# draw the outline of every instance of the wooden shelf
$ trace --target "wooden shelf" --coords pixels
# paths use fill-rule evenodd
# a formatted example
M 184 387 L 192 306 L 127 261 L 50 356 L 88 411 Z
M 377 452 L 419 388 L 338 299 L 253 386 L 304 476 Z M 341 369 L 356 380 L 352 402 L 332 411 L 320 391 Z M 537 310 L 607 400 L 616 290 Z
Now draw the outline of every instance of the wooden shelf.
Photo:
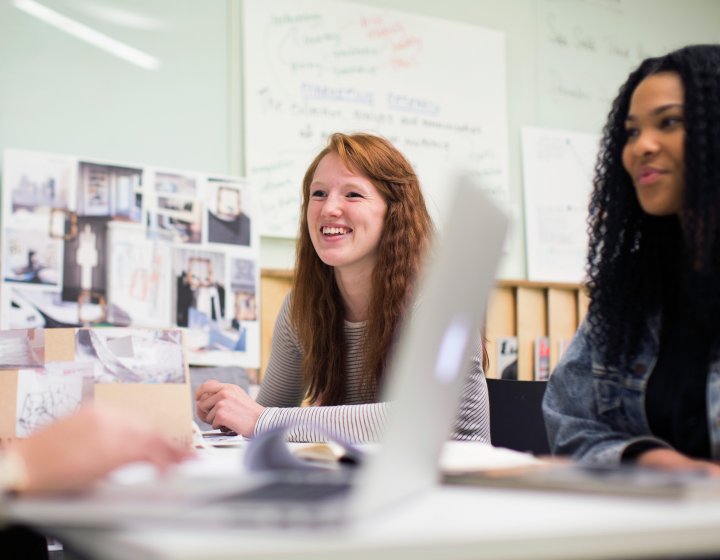
M 486 327 L 487 346 L 490 362 L 487 375 L 492 378 L 500 377 L 497 367 L 497 340 L 507 337 L 517 337 L 518 357 L 518 380 L 532 380 L 534 376 L 534 350 L 535 342 L 538 337 L 548 337 L 550 345 L 550 372 L 555 367 L 562 351 L 569 343 L 586 313 L 589 301 L 583 287 L 577 284 L 531 282 L 524 280 L 513 281 L 503 280 L 498 282 L 490 298 Z
M 548 337 L 550 342 L 550 369 L 556 365 L 561 350 L 571 339 L 587 310 L 588 298 L 581 286 L 576 284 L 535 282 L 524 280 L 499 280 L 491 295 L 486 320 L 487 348 L 490 360 L 487 376 L 493 378 L 500 377 L 497 368 L 497 341 L 501 338 L 515 336 L 518 341 L 518 379 L 533 380 L 534 364 L 534 345 L 537 337 Z M 281 304 L 291 287 L 293 270 L 283 269 L 262 269 L 261 277 L 261 377 L 266 367 L 270 352 L 273 327 Z

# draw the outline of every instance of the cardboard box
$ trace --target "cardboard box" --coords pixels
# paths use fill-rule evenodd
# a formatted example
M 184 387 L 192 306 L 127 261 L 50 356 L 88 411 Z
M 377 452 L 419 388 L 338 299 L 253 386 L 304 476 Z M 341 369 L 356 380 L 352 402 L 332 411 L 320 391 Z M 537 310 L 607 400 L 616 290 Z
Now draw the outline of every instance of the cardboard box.
M 82 403 L 93 401 L 98 406 L 108 402 L 125 409 L 155 425 L 175 441 L 190 447 L 192 440 L 191 392 L 183 332 L 177 329 L 98 328 L 24 329 L 0 331 L 0 444 L 15 438 L 27 437 L 34 431 L 71 413 Z

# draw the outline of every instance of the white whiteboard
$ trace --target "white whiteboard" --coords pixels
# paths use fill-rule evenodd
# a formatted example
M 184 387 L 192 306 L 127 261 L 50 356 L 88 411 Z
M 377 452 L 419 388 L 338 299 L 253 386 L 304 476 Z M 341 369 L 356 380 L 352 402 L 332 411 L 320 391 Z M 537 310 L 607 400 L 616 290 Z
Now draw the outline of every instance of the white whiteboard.
M 693 9 L 681 3 L 665 0 L 640 1 L 636 0 L 539 0 L 537 10 L 537 56 L 538 78 L 537 90 L 539 122 L 559 128 L 600 131 L 605 122 L 613 100 L 630 72 L 645 58 L 664 54 L 675 48 L 694 42 L 716 42 L 719 37 L 716 23 L 710 25 L 716 32 L 709 34 L 695 21 L 688 26 L 688 15 Z
M 495 200 L 505 206 L 508 196 L 507 130 L 504 33 L 473 26 L 331 0 L 276 0 L 272 2 L 245 2 L 244 29 L 245 168 L 248 176 L 261 188 L 262 235 L 294 238 L 297 233 L 302 178 L 309 163 L 334 131 L 367 131 L 385 136 L 403 151 L 418 172 L 432 216 L 441 223 L 449 202 L 447 179 L 459 164 L 476 176 Z
M 522 129 L 522 140 L 526 246 L 528 281 L 579 283 L 583 281 L 588 240 L 586 223 L 595 163 L 600 139 L 599 135 L 528 127 Z

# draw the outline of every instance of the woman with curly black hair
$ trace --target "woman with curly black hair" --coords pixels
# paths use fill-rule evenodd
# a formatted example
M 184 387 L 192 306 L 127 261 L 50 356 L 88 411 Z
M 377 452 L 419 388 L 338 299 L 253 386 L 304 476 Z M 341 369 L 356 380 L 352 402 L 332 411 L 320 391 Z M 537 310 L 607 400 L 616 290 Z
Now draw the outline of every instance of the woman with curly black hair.
M 587 270 L 590 304 L 587 318 L 551 378 L 543 405 L 549 437 L 554 454 L 567 454 L 585 462 L 611 465 L 626 461 L 648 466 L 672 469 L 699 468 L 720 474 L 720 405 L 720 45 L 697 45 L 645 60 L 621 88 L 609 114 L 597 164 L 589 218 L 590 237 Z

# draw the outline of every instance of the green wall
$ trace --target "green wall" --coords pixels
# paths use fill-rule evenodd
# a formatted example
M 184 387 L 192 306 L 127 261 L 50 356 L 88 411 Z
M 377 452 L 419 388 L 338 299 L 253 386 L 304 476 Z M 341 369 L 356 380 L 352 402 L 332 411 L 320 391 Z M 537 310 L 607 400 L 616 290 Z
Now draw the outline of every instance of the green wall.
M 20 148 L 223 173 L 243 173 L 242 144 L 248 141 L 242 130 L 242 0 L 119 0 L 99 3 L 88 0 L 40 0 L 43 4 L 105 34 L 155 56 L 161 62 L 158 70 L 147 70 L 125 62 L 33 18 L 15 7 L 14 0 L 0 0 L 0 148 Z M 571 46 L 591 42 L 599 49 L 628 48 L 629 56 L 593 70 L 590 85 L 617 88 L 639 55 L 653 55 L 690 42 L 720 42 L 720 2 L 711 0 L 444 0 L 352 0 L 358 3 L 468 23 L 506 32 L 510 197 L 519 210 L 522 205 L 520 145 L 520 127 L 526 125 L 598 132 L 607 110 L 604 99 L 574 105 L 548 95 L 548 87 L 564 88 L 567 80 L 587 72 L 591 58 Z M 293 264 L 293 241 L 263 238 L 261 265 L 268 268 L 290 268 Z M 525 268 L 516 266 L 504 269 L 504 277 L 523 277 Z M 565 51 L 555 51 L 552 44 L 560 35 L 571 43 Z M 523 252 L 522 233 L 516 231 L 512 252 Z M 471 57 L 471 53 L 458 53 L 458 57 Z

